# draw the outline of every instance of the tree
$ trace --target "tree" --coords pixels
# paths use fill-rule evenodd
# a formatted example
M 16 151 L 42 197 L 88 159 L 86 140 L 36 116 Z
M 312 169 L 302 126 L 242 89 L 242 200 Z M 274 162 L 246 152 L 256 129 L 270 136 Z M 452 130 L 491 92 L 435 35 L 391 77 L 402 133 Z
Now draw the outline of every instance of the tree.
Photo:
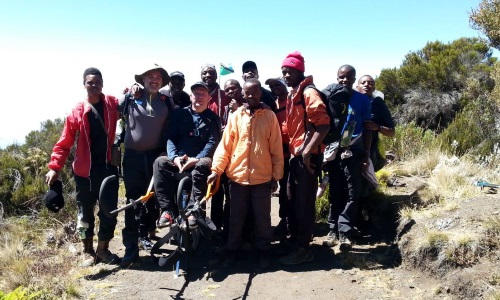
M 11 145 L 0 151 L 0 199 L 2 199 L 6 214 L 12 214 L 37 209 L 41 204 L 40 200 L 47 190 L 47 186 L 44 182 L 44 175 L 48 170 L 47 166 L 54 145 L 60 137 L 64 123 L 62 119 L 43 121 L 40 126 L 40 130 L 31 131 L 25 138 L 26 142 L 22 145 Z M 65 168 L 59 172 L 59 177 L 64 183 L 69 182 L 68 189 L 72 189 L 73 185 L 71 178 L 71 165 L 74 155 L 74 148 L 68 157 Z
M 28 133 L 28 134 L 25 138 L 25 143 L 23 146 L 26 150 L 35 147 L 40 149 L 44 152 L 50 154 L 54 145 L 58 140 L 61 134 L 64 124 L 64 120 L 58 118 L 54 120 L 48 120 L 41 122 L 40 126 L 40 130 L 34 130 Z
M 492 90 L 495 82 L 490 78 L 490 73 L 496 60 L 492 55 L 492 51 L 485 41 L 477 38 L 461 38 L 447 44 L 438 41 L 428 42 L 423 49 L 408 53 L 399 69 L 383 69 L 377 80 L 377 88 L 384 92 L 386 101 L 389 107 L 394 110 L 394 115 L 399 122 L 404 123 L 414 122 L 420 126 L 435 130 L 442 130 L 452 121 L 456 113 L 464 107 L 466 103 Z
M 470 12 L 469 17 L 471 27 L 475 29 L 480 31 L 487 36 L 490 42 L 490 46 L 500 50 L 500 0 L 482 0 L 480 3 L 478 8 Z

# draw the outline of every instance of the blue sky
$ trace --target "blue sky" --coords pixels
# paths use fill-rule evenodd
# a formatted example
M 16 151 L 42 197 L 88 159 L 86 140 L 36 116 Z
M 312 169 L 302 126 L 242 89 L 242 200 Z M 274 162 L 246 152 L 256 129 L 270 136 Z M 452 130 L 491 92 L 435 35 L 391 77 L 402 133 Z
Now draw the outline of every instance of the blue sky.
M 463 1 L 450 0 L 394 1 L 333 1 L 163 1 L 16 1 L 0 0 L 0 81 L 2 85 L 2 108 L 0 112 L 0 148 L 16 142 L 23 143 L 26 134 L 39 128 L 41 122 L 48 119 L 63 118 L 77 102 L 85 99 L 82 83 L 82 75 L 85 68 L 92 66 L 99 68 L 103 72 L 105 93 L 118 96 L 123 88 L 133 83 L 134 74 L 139 73 L 153 62 L 159 63 L 169 72 L 177 70 L 185 72 L 187 85 L 199 80 L 200 66 L 205 63 L 232 63 L 236 73 L 222 77 L 221 83 L 230 78 L 241 79 L 241 64 L 247 60 L 255 60 L 262 80 L 279 75 L 281 62 L 288 53 L 298 50 L 305 56 L 306 75 L 312 75 L 319 89 L 336 80 L 336 72 L 339 66 L 347 63 L 356 67 L 359 76 L 365 74 L 378 75 L 382 69 L 398 67 L 408 52 L 422 49 L 428 41 L 449 42 L 461 37 L 480 37 L 479 32 L 469 28 L 468 13 L 478 6 L 479 0 Z

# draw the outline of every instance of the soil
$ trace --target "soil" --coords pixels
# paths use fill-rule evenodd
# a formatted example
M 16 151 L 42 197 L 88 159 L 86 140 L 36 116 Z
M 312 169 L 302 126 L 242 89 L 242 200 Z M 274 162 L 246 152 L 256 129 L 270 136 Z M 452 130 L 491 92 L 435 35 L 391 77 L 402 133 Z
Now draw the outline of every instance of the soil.
M 202 240 L 198 249 L 191 257 L 189 276 L 177 277 L 171 267 L 160 267 L 154 264 L 148 251 L 141 251 L 139 261 L 127 269 L 99 264 L 92 269 L 91 274 L 82 278 L 81 285 L 82 297 L 90 299 L 335 299 L 457 299 L 465 296 L 450 287 L 451 281 L 466 278 L 456 274 L 451 277 L 430 276 L 428 272 L 422 272 L 403 261 L 398 245 L 393 241 L 398 240 L 395 221 L 396 214 L 386 208 L 378 208 L 381 213 L 377 221 L 371 226 L 366 226 L 363 230 L 366 234 L 358 239 L 350 252 L 346 253 L 340 252 L 338 247 L 329 248 L 321 245 L 328 231 L 328 227 L 323 223 L 317 224 L 311 248 L 315 257 L 313 262 L 294 266 L 283 266 L 278 261 L 280 255 L 273 250 L 272 266 L 263 272 L 257 269 L 257 256 L 255 251 L 245 252 L 240 257 L 234 267 L 224 268 L 220 262 L 221 258 L 214 254 L 214 250 L 220 243 L 219 239 Z M 421 187 L 421 182 L 409 178 L 399 180 L 408 183 L 404 186 L 394 188 L 393 209 L 405 202 L 411 203 L 416 191 Z M 117 235 L 111 244 L 111 250 L 121 257 L 125 253 L 118 230 Z M 274 226 L 278 223 L 278 198 L 272 198 L 272 220 Z M 169 228 L 157 231 L 157 236 L 163 236 Z M 117 228 L 121 229 L 123 225 L 123 212 Z M 496 201 L 500 204 L 500 197 L 496 196 Z M 274 248 L 278 248 L 275 241 Z

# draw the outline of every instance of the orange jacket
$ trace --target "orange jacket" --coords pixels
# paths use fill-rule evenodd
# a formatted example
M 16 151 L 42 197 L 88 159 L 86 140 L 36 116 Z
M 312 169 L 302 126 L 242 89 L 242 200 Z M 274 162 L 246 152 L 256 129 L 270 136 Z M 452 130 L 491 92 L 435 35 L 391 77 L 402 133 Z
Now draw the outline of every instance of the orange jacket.
M 221 141 L 216 150 L 213 159 L 212 170 L 220 176 L 224 171 L 229 179 L 243 185 L 255 185 L 267 182 L 273 179 L 278 180 L 282 178 L 284 169 L 284 162 L 280 129 L 278 121 L 274 113 L 268 108 L 260 108 L 255 110 L 253 117 L 245 107 L 241 107 L 231 114 L 224 130 Z
M 305 130 L 305 126 L 304 122 L 306 117 L 308 123 L 310 123 L 315 126 L 324 125 L 330 125 L 330 120 L 325 105 L 322 100 L 321 97 L 315 89 L 311 88 L 304 91 L 304 88 L 309 85 L 313 84 L 313 80 L 312 76 L 307 76 L 299 85 L 298 87 L 290 91 L 287 100 L 287 118 L 286 122 L 290 141 L 290 153 L 294 155 L 298 155 L 297 150 L 301 147 L 304 142 Z M 302 103 L 302 93 L 304 98 L 306 113 L 304 110 L 304 106 Z M 319 152 L 316 148 L 312 153 L 317 153 Z

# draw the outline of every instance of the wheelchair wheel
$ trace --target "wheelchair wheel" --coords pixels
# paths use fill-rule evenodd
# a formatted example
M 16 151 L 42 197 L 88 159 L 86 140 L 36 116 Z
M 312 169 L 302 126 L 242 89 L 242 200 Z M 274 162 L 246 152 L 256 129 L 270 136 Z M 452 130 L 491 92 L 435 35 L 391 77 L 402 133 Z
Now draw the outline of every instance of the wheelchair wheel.
M 183 236 L 178 235 L 178 241 L 182 240 L 182 245 L 185 250 L 189 252 L 195 252 L 198 246 L 201 234 L 199 228 L 193 228 L 189 230 L 189 237 Z M 189 200 L 192 190 L 192 182 L 191 177 L 187 176 L 187 177 L 182 178 L 179 182 L 176 195 L 177 199 L 177 205 L 180 211 L 184 210 L 182 196 L 184 192 L 188 195 Z M 183 231 L 188 229 L 186 227 Z

